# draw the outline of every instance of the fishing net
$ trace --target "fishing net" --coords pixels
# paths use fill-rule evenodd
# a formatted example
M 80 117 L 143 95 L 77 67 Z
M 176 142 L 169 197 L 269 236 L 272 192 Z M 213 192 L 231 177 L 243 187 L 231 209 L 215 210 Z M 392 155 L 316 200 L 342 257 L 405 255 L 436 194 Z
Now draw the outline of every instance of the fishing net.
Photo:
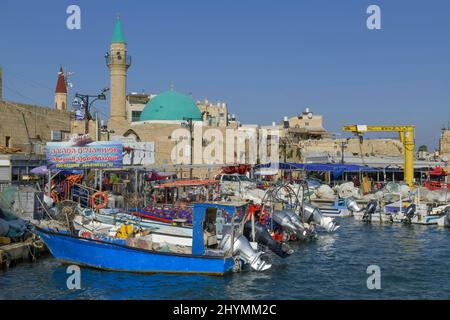
M 315 191 L 315 195 L 319 198 L 324 199 L 334 199 L 335 197 L 335 193 L 334 191 L 329 185 L 323 184 Z
M 360 192 L 358 188 L 354 186 L 354 182 L 348 182 L 342 184 L 335 187 L 335 189 L 340 198 L 345 198 L 352 197 L 356 199 L 362 198 L 361 197 Z

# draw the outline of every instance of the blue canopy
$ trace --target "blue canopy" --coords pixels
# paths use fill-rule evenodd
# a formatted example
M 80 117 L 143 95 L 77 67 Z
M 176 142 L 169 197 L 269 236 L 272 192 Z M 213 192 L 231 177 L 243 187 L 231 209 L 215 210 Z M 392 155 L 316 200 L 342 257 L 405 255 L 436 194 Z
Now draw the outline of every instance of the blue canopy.
M 292 171 L 322 171 L 331 172 L 333 178 L 336 179 L 340 177 L 344 172 L 370 172 L 379 171 L 375 168 L 370 167 L 352 164 L 328 163 L 305 163 L 307 164 L 301 163 L 286 162 L 286 163 L 263 164 L 255 166 L 256 169 L 273 167 L 277 167 L 281 170 Z

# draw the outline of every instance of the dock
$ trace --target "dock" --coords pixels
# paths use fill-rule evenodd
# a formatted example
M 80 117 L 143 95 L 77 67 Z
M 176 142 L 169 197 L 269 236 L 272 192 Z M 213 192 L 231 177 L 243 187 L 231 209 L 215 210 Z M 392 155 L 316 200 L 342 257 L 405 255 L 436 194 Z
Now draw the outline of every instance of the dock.
M 36 261 L 38 257 L 48 253 L 48 250 L 40 239 L 30 238 L 22 242 L 13 243 L 0 246 L 0 266 L 4 269 L 8 269 L 13 266 L 21 262 L 28 261 Z

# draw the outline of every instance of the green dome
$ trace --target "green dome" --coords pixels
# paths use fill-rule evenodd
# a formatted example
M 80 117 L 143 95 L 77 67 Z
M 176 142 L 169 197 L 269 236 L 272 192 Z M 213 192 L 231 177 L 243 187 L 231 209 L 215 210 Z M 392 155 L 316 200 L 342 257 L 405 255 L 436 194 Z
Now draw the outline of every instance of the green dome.
M 146 105 L 140 116 L 140 121 L 162 120 L 177 121 L 186 120 L 187 118 L 191 118 L 195 120 L 201 120 L 202 118 L 200 111 L 195 102 L 191 97 L 185 95 L 172 90 L 162 93 L 151 99 Z

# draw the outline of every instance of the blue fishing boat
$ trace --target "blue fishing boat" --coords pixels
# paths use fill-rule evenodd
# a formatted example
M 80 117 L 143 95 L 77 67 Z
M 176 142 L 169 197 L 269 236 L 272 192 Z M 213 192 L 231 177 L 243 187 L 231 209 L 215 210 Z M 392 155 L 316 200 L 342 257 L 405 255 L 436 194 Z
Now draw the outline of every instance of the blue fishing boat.
M 62 231 L 49 228 L 35 227 L 34 231 L 45 243 L 54 257 L 64 262 L 87 266 L 100 269 L 116 271 L 148 273 L 188 273 L 218 275 L 222 275 L 230 271 L 237 265 L 233 246 L 222 249 L 218 246 L 215 227 L 216 215 L 221 206 L 213 203 L 200 203 L 194 205 L 192 244 L 189 253 L 164 252 L 139 246 L 133 246 L 125 239 L 95 236 L 83 237 L 79 234 L 72 234 L 68 231 Z M 231 239 L 242 239 L 239 226 L 242 221 L 241 217 L 235 217 L 234 224 L 230 225 Z M 259 256 L 255 256 L 254 263 L 260 263 Z

